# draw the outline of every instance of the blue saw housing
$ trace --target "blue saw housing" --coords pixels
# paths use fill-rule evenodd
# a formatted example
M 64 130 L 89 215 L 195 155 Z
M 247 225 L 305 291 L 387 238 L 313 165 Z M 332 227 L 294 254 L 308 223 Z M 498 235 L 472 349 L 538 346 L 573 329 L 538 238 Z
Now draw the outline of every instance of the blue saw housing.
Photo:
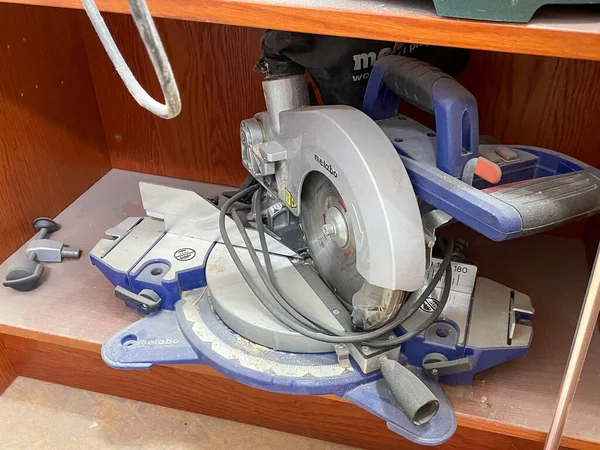
M 543 231 L 577 219 L 592 215 L 600 211 L 600 170 L 568 156 L 548 149 L 518 145 L 480 145 L 477 104 L 475 98 L 457 81 L 425 63 L 400 56 L 387 56 L 377 61 L 370 75 L 362 110 L 377 122 L 393 143 L 407 170 L 417 196 L 494 241 L 500 241 Z M 492 184 L 475 175 L 471 183 L 467 181 L 472 172 L 467 163 L 476 158 L 485 158 L 501 169 L 501 178 L 497 184 Z M 436 131 L 397 113 L 401 98 L 435 115 Z

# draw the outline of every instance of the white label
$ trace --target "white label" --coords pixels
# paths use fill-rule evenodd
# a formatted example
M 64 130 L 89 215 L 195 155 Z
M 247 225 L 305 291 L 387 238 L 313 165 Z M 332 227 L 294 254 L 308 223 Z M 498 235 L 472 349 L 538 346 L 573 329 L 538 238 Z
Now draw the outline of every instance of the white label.
M 451 292 L 459 292 L 471 295 L 474 289 L 477 273 L 477 267 L 473 265 L 461 263 L 451 262 L 452 278 Z M 431 258 L 432 263 L 426 273 L 424 288 L 428 285 L 439 268 L 442 260 L 437 258 Z M 442 275 L 442 279 L 438 285 L 440 288 L 444 286 L 445 275 Z
M 464 343 L 467 322 L 472 295 L 474 288 L 477 275 L 477 267 L 469 264 L 451 262 L 452 278 L 451 288 L 448 300 L 441 314 L 441 317 L 451 320 L 459 327 L 459 343 Z M 421 307 L 404 323 L 403 327 L 409 331 L 420 325 L 435 309 L 438 305 L 445 279 L 443 275 L 441 280 Z M 436 258 L 432 258 L 432 263 L 426 274 L 425 282 L 423 288 L 418 292 L 420 293 L 424 291 L 426 287 L 432 280 L 440 265 L 442 260 Z

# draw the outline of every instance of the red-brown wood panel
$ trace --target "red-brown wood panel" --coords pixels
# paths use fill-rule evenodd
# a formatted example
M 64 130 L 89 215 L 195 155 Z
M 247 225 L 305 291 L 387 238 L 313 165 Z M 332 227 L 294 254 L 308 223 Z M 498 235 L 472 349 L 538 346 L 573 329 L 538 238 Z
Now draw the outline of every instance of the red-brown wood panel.
M 264 108 L 261 86 L 262 76 L 253 72 L 253 66 L 260 55 L 260 30 L 210 24 L 158 19 L 156 22 L 172 64 L 182 97 L 182 113 L 177 118 L 167 121 L 154 116 L 137 105 L 124 87 L 98 40 L 85 15 L 81 12 L 81 26 L 86 44 L 113 167 L 175 177 L 236 186 L 247 176 L 240 159 L 239 123 Z M 162 100 L 162 96 L 152 68 L 131 18 L 124 15 L 106 14 L 105 19 L 126 59 L 144 86 L 149 86 L 152 93 Z
M 470 63 L 461 80 L 477 98 L 479 105 L 480 133 L 495 136 L 504 143 L 532 145 L 551 149 L 568 154 L 596 167 L 600 167 L 600 134 L 597 127 L 600 122 L 600 62 L 523 55 L 473 51 Z
M 0 338 L 0 395 L 12 382 L 16 376 L 14 369 L 10 360 L 8 352 L 4 344 L 1 335 Z
M 70 10 L 3 4 L 0 8 L 0 208 L 0 235 L 3 243 L 0 249 L 0 262 L 9 255 L 34 233 L 31 222 L 37 216 L 55 216 L 110 169 L 110 164 L 84 45 L 78 25 L 78 12 Z

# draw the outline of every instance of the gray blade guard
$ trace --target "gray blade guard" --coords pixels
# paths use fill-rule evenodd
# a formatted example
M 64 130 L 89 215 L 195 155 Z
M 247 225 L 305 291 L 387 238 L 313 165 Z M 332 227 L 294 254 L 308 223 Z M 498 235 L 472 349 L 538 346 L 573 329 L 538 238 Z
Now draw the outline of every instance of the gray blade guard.
M 288 205 L 295 215 L 300 215 L 303 182 L 312 171 L 320 172 L 329 178 L 344 199 L 355 235 L 357 257 L 356 264 L 358 272 L 371 284 L 393 290 L 415 291 L 422 286 L 425 273 L 425 240 L 415 194 L 404 166 L 388 138 L 372 120 L 359 110 L 344 105 L 300 108 L 281 112 L 279 116 L 280 129 L 274 140 L 286 151 L 286 161 L 277 169 L 278 194 Z

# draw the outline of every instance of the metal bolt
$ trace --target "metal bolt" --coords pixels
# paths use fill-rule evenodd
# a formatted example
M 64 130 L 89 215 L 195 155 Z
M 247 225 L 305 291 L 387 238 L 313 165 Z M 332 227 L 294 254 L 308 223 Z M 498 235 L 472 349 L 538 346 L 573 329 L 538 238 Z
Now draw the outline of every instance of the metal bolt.
M 61 257 L 64 258 L 72 258 L 76 259 L 80 257 L 80 250 L 78 249 L 64 248 L 61 251 Z
M 364 351 L 365 352 L 370 350 L 370 347 L 366 346 L 361 346 L 362 351 Z
M 331 312 L 335 315 L 339 314 L 340 311 L 337 309 L 335 309 Z
M 432 371 L 431 371 L 433 375 L 437 375 L 439 371 L 437 370 L 439 369 L 432 369 Z
M 336 236 L 337 234 L 337 230 L 336 226 L 332 223 L 327 223 L 323 225 L 323 232 L 325 236 Z

